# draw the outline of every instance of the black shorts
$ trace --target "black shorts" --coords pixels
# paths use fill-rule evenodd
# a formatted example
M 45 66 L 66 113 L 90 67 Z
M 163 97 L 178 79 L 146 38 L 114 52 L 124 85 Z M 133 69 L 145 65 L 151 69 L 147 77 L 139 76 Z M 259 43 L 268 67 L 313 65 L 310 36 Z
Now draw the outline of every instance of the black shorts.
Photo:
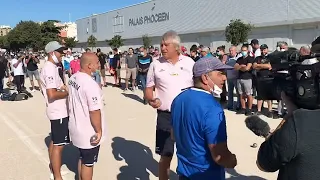
M 169 112 L 162 111 L 158 110 L 157 113 L 157 121 L 156 140 L 156 148 L 155 153 L 161 155 L 161 156 L 172 157 L 174 153 L 174 142 L 171 138 L 171 113 Z
M 70 143 L 70 140 L 68 127 L 69 117 L 65 117 L 65 118 L 54 120 L 50 120 L 51 124 L 51 139 L 53 142 L 53 144 L 58 146 L 62 145 L 66 145 Z
M 98 157 L 100 146 L 100 145 L 91 149 L 83 149 L 79 148 L 80 154 L 80 159 L 82 160 L 82 164 L 83 164 L 88 167 L 90 167 L 94 166 L 94 164 L 98 161 Z

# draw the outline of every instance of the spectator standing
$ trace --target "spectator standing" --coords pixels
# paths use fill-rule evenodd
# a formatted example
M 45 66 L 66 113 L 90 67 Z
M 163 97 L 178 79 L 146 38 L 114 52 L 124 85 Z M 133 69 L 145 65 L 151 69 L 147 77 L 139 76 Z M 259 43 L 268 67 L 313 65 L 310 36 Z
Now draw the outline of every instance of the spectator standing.
M 227 79 L 228 91 L 228 101 L 227 108 L 230 110 L 239 110 L 240 106 L 240 99 L 239 94 L 237 88 L 237 80 L 239 75 L 237 70 L 233 69 L 231 70 L 226 70 Z M 229 56 L 227 61 L 226 64 L 227 65 L 234 67 L 236 63 L 237 59 L 237 47 L 235 46 L 231 46 L 229 49 Z M 236 105 L 234 103 L 234 89 L 235 91 L 237 96 Z
M 3 52 L 0 49 L 0 96 L 3 92 L 4 84 L 4 78 L 6 74 L 7 70 L 8 72 L 8 66 L 7 68 L 8 61 L 5 57 Z
M 201 58 L 198 56 L 197 47 L 194 47 L 190 49 L 190 56 L 194 61 L 195 62 L 196 62 Z
M 228 58 L 228 57 L 225 52 L 225 46 L 219 46 L 217 49 L 216 53 L 219 60 L 224 64 L 226 64 L 226 62 Z M 222 90 L 224 91 L 220 94 L 220 102 L 222 103 L 226 103 L 227 101 L 226 95 L 227 96 L 226 84 L 223 84 Z
M 71 75 L 72 75 L 80 71 L 80 59 L 77 54 L 74 59 L 74 61 L 73 59 L 70 63 Z
M 253 74 L 252 73 L 252 65 L 254 61 L 254 57 L 249 56 L 248 48 L 246 46 L 242 46 L 241 51 L 242 56 L 238 58 L 234 67 L 235 69 L 239 71 L 239 76 L 237 81 L 237 85 L 238 91 L 240 95 L 241 106 L 241 110 L 237 112 L 240 114 L 252 115 L 252 106 L 253 102 L 252 89 L 252 78 Z M 246 103 L 248 103 L 248 110 L 246 107 Z
M 69 83 L 69 107 L 70 119 L 69 123 L 70 135 L 74 146 L 78 148 L 80 155 L 78 166 L 80 180 L 91 180 L 93 176 L 93 166 L 98 160 L 100 145 L 105 140 L 105 124 L 104 117 L 102 91 L 100 87 L 92 78 L 91 74 L 95 72 L 99 69 L 100 63 L 98 57 L 92 53 L 84 53 L 81 58 L 80 65 L 81 63 L 81 70 L 70 78 Z
M 25 60 L 27 65 L 27 73 L 29 77 L 30 82 L 32 90 L 32 92 L 35 92 L 35 87 L 33 79 L 33 77 L 37 80 L 38 86 L 40 90 L 40 83 L 41 85 L 40 78 L 40 77 L 38 69 L 38 64 L 40 63 L 39 59 L 35 56 L 34 56 L 32 52 L 29 52 L 29 54 L 26 58 Z
M 150 66 L 147 77 L 147 87 L 145 93 L 145 97 L 153 108 L 157 109 L 156 145 L 156 153 L 161 156 L 159 163 L 159 180 L 167 180 L 169 176 L 170 165 L 174 151 L 174 143 L 171 137 L 171 115 L 170 111 L 172 101 L 182 90 L 193 86 L 193 78 L 192 69 L 195 62 L 189 57 L 185 56 L 180 53 L 180 46 L 181 40 L 177 33 L 173 31 L 168 31 L 162 36 L 161 43 L 161 52 L 163 56 L 158 61 L 154 61 Z M 156 93 L 154 97 L 154 89 Z
M 140 47 L 140 57 L 138 57 L 138 66 L 137 64 L 138 70 L 138 78 L 141 83 L 141 87 L 144 95 L 144 104 L 147 104 L 147 101 L 145 97 L 145 91 L 146 87 L 147 75 L 150 65 L 152 61 L 152 57 L 151 56 L 147 54 L 147 51 L 145 47 Z
M 263 104 L 263 97 L 267 97 L 268 93 L 266 92 L 271 91 L 267 89 L 271 87 L 262 87 L 263 83 L 259 83 L 265 79 L 270 78 L 274 75 L 273 74 L 271 71 L 272 67 L 271 68 L 270 60 L 267 59 L 268 53 L 268 47 L 266 44 L 262 44 L 260 48 L 262 53 L 262 55 L 255 58 L 255 60 L 253 64 L 253 69 L 257 70 L 256 71 L 257 77 L 256 81 L 257 89 L 257 115 L 261 115 L 262 114 L 261 112 Z M 271 100 L 267 100 L 268 109 L 268 113 L 267 116 L 271 118 L 273 117 L 272 110 L 272 102 Z
M 210 48 L 206 47 L 202 47 L 204 48 L 201 48 L 201 57 L 212 57 L 212 55 L 210 51 Z
M 44 65 L 41 71 L 40 77 L 41 81 L 41 86 L 43 94 L 46 104 L 46 114 L 50 121 L 51 127 L 51 141 L 49 147 L 50 170 L 53 174 L 55 180 L 62 180 L 61 171 L 60 173 L 61 165 L 61 159 L 62 153 L 64 146 L 70 143 L 69 132 L 68 127 L 69 119 L 68 115 L 67 104 L 68 90 L 62 81 L 59 74 L 57 64 L 62 62 L 62 57 L 65 52 L 66 48 L 62 46 L 56 41 L 51 41 L 45 46 L 45 50 L 48 54 L 48 60 Z
M 133 48 L 129 48 L 129 53 L 126 57 L 125 61 L 126 67 L 126 86 L 125 91 L 129 90 L 128 89 L 128 83 L 130 78 L 132 78 L 132 89 L 133 91 L 136 85 L 135 82 L 136 82 L 137 72 L 137 68 L 138 56 L 134 54 L 133 53 Z
M 25 57 L 25 55 L 23 55 L 18 58 L 19 59 L 13 58 L 11 61 L 11 62 L 13 69 L 14 77 L 14 81 L 16 85 L 18 93 L 21 93 L 24 88 L 24 83 L 25 79 L 23 67 L 23 61 Z
M 106 58 L 107 58 L 105 54 L 103 52 L 102 53 L 100 48 L 99 47 L 97 50 L 97 55 L 99 59 L 100 65 L 100 71 L 102 79 L 103 85 L 105 87 L 107 87 L 106 78 Z
M 220 96 L 221 91 L 226 78 L 223 71 L 233 69 L 233 67 L 225 65 L 217 58 L 211 57 L 209 58 L 204 58 L 196 62 L 193 69 L 194 81 L 194 88 L 187 89 L 175 98 L 171 106 L 173 138 L 176 142 L 178 162 L 177 172 L 181 180 L 209 180 L 207 179 L 221 180 L 225 180 L 225 172 L 224 168 L 234 168 L 237 163 L 236 156 L 229 151 L 227 144 L 227 136 L 225 115 L 223 109 L 214 97 Z
M 157 46 L 154 50 L 153 55 L 153 61 L 158 60 L 159 60 L 160 56 L 161 58 L 160 54 L 159 49 Z
M 70 64 L 70 62 L 75 58 L 72 56 L 72 52 L 70 48 L 69 50 L 68 48 L 67 53 L 64 57 L 63 60 L 63 65 L 65 73 L 67 74 L 69 78 L 71 77 Z
M 115 48 L 113 50 L 114 57 L 113 55 L 112 62 L 112 70 L 114 77 L 115 82 L 114 86 L 116 86 L 121 87 L 121 78 L 120 76 L 121 64 L 120 62 L 121 56 L 118 52 L 118 50 L 119 49 Z

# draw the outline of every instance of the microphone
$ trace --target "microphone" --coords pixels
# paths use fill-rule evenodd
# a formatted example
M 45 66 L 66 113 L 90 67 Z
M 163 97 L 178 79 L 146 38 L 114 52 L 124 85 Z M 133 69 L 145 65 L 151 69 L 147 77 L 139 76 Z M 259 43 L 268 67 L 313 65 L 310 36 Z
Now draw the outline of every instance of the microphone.
M 267 122 L 266 122 L 259 117 L 260 116 L 252 115 L 254 116 L 250 116 L 245 119 L 245 123 L 247 128 L 252 131 L 255 135 L 266 138 L 267 137 L 269 136 L 270 132 L 270 128 Z

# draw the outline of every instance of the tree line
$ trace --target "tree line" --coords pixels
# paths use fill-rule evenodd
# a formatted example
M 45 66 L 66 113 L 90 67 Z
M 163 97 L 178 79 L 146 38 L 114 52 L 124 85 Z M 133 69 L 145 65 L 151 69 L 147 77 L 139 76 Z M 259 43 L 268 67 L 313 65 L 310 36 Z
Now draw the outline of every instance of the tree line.
M 33 21 L 21 21 L 5 36 L 0 37 L 0 48 L 4 48 L 14 50 L 18 50 L 22 49 L 31 48 L 35 50 L 43 50 L 46 44 L 51 41 L 58 41 L 68 47 L 71 48 L 75 47 L 78 42 L 73 38 L 63 38 L 59 36 L 60 32 L 63 27 L 58 27 L 54 24 L 60 21 L 54 20 L 49 20 L 41 24 L 37 23 Z M 236 20 L 231 20 L 228 26 L 226 26 L 225 33 L 225 37 L 227 42 L 229 42 L 233 45 L 238 45 L 247 41 L 249 35 L 253 27 L 251 24 L 247 24 L 239 19 L 234 19 Z M 124 45 L 124 40 L 120 35 L 116 35 L 111 39 L 106 41 L 110 47 L 114 48 L 118 48 Z M 87 46 L 92 48 L 96 46 L 97 38 L 91 34 L 87 40 Z M 142 43 L 145 47 L 149 47 L 152 43 L 151 39 L 146 35 L 142 35 Z
M 63 38 L 59 36 L 60 32 L 63 27 L 58 27 L 54 25 L 60 21 L 55 20 L 49 20 L 42 23 L 37 23 L 33 21 L 21 21 L 6 35 L 0 37 L 0 48 L 11 49 L 9 50 L 15 51 L 32 48 L 36 51 L 43 50 L 46 44 L 51 41 L 58 41 L 68 47 L 72 48 L 76 46 L 77 41 L 73 38 Z

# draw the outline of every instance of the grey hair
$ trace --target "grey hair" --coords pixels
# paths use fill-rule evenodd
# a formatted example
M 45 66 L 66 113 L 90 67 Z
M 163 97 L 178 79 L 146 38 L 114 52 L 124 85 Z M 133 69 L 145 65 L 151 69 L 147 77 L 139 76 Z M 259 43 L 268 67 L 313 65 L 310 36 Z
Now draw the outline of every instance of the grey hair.
M 177 51 L 181 52 L 180 51 L 180 48 L 181 40 L 180 36 L 177 34 L 178 33 L 172 30 L 169 31 L 167 31 L 162 37 L 162 41 L 167 42 L 173 43 L 176 47 Z
M 283 45 L 288 46 L 287 42 L 283 41 L 279 41 L 278 43 L 277 41 L 277 47 L 281 47 Z

